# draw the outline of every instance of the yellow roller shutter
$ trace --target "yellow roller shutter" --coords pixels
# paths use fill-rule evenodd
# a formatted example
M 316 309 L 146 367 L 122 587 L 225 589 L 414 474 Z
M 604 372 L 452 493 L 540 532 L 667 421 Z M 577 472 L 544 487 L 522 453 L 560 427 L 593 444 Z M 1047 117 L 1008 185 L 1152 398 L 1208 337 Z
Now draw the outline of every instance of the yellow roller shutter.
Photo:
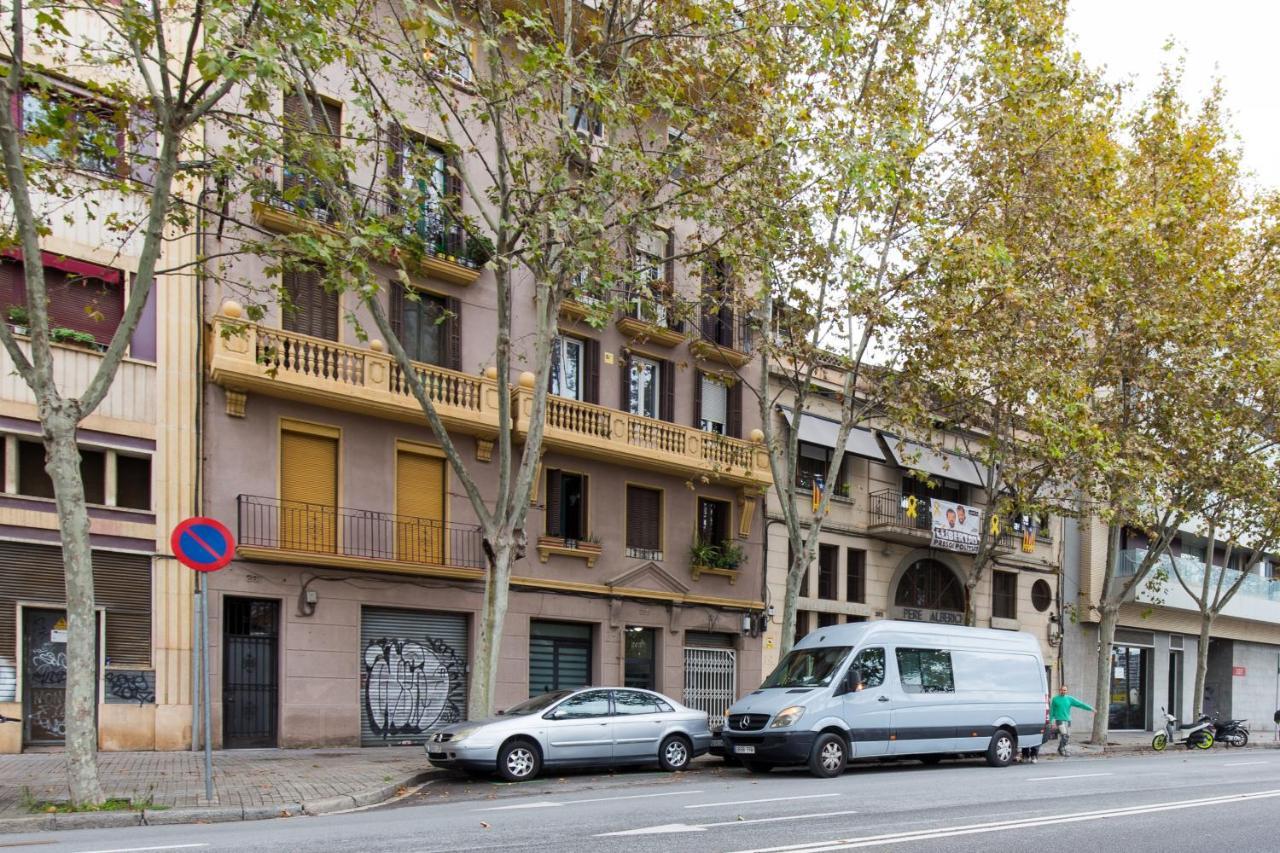
M 336 438 L 284 429 L 281 434 L 281 500 L 280 519 L 282 547 L 293 550 L 335 553 L 338 467 L 338 442 Z
M 444 527 L 444 459 L 407 451 L 398 451 L 397 456 L 397 558 L 409 562 L 442 564 L 446 562 Z

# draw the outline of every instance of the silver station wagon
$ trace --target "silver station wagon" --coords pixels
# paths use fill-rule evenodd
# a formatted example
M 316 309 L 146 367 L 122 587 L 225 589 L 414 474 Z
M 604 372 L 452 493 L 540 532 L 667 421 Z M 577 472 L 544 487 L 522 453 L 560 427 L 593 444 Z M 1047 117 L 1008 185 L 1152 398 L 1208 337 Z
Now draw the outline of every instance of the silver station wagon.
M 562 690 L 535 696 L 489 719 L 459 723 L 432 733 L 424 747 L 432 766 L 482 773 L 495 773 L 509 782 L 535 778 L 543 767 L 600 766 L 655 764 L 667 771 L 684 770 L 693 758 L 708 751 L 712 740 L 707 713 L 691 709 L 657 692 L 626 688 L 588 688 L 576 691 Z

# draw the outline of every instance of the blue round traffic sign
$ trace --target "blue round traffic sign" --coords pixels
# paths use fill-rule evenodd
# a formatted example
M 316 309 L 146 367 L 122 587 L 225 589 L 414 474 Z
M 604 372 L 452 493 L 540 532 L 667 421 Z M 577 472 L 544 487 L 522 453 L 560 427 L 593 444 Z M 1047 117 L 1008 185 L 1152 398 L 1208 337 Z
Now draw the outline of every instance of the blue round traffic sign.
M 193 517 L 180 522 L 175 528 L 171 537 L 171 548 L 177 560 L 193 570 L 207 572 L 216 571 L 226 566 L 234 558 L 235 542 L 230 530 L 218 520 L 205 517 Z

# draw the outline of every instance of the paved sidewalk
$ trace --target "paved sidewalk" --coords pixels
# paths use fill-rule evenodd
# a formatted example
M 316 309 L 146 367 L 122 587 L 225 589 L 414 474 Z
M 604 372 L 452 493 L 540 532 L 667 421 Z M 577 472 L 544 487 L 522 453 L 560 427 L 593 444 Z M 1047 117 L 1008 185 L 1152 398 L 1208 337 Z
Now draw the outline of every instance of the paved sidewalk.
M 394 796 L 395 788 L 412 783 L 430 769 L 420 746 L 358 749 L 284 750 L 280 749 L 219 751 L 213 753 L 214 800 L 204 798 L 203 754 L 194 752 L 132 752 L 99 754 L 100 774 L 106 796 L 171 808 L 219 806 L 264 811 L 277 808 L 295 813 L 305 804 L 346 797 L 348 809 L 358 804 L 352 798 L 370 799 L 376 792 Z M 0 756 L 0 819 L 30 815 L 24 802 L 67 800 L 64 757 L 60 752 Z

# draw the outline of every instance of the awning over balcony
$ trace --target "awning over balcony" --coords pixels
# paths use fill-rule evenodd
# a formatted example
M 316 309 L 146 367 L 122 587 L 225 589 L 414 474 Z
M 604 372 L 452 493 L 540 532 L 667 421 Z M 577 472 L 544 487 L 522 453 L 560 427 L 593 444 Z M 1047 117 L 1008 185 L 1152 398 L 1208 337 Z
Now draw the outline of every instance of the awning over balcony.
M 971 486 L 984 487 L 985 483 L 974 460 L 960 454 L 939 450 L 886 433 L 881 433 L 885 444 L 896 463 L 900 466 L 925 473 L 932 477 L 951 479 Z
M 799 439 L 805 442 L 829 448 L 835 449 L 840 424 L 838 422 L 806 413 L 801 416 L 799 431 Z M 873 431 L 854 427 L 850 430 L 845 445 L 846 452 L 878 462 L 886 462 L 886 457 Z M 794 428 L 795 412 L 790 409 L 781 406 L 780 410 L 790 427 Z

